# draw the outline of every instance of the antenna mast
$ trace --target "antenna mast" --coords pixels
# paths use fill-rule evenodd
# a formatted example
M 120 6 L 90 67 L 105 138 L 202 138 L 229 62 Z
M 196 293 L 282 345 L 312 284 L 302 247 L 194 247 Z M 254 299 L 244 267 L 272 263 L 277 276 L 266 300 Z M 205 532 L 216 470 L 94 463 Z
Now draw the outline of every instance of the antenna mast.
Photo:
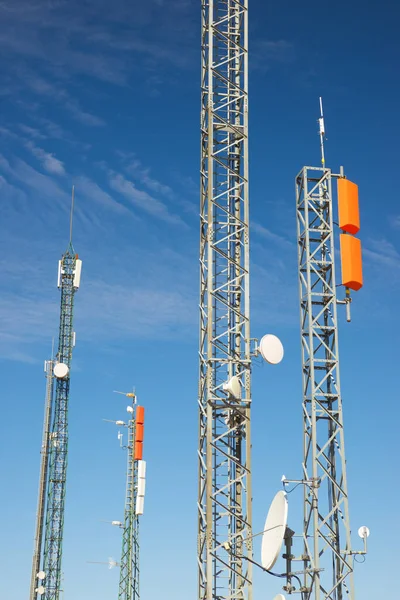
M 202 0 L 201 145 L 200 254 L 199 432 L 198 452 L 199 462 L 198 517 L 198 600 L 252 600 L 252 563 L 247 559 L 252 557 L 252 511 L 250 406 L 251 402 L 250 378 L 251 360 L 249 292 L 249 212 L 248 189 L 248 0 Z
M 323 119 L 322 102 L 320 98 L 321 116 L 319 120 L 319 130 L 322 158 L 322 167 L 305 166 L 296 177 L 296 193 L 301 322 L 303 389 L 303 424 L 304 454 L 303 458 L 304 510 L 303 540 L 304 582 L 301 592 L 303 600 L 354 600 L 353 569 L 353 555 L 357 553 L 351 550 L 350 528 L 339 359 L 337 305 L 349 303 L 349 288 L 356 290 L 362 286 L 361 261 L 361 246 L 356 258 L 359 241 L 351 235 L 341 235 L 342 284 L 346 289 L 346 300 L 338 300 L 335 261 L 332 179 L 337 180 L 339 199 L 339 227 L 344 231 L 354 233 L 360 229 L 356 222 L 358 217 L 358 195 L 357 186 L 345 179 L 342 167 L 339 175 L 326 168 L 323 141 L 325 130 Z M 347 211 L 344 217 L 343 202 L 357 208 L 357 218 Z M 346 254 L 342 237 L 348 238 L 346 243 L 354 244 L 354 253 Z M 351 277 L 347 278 L 346 269 L 351 271 Z
M 132 416 L 128 422 L 127 469 L 125 506 L 120 567 L 120 576 L 118 600 L 139 600 L 140 596 L 139 583 L 139 556 L 140 552 L 139 537 L 139 516 L 143 514 L 144 508 L 145 479 L 146 463 L 142 460 L 143 452 L 144 428 L 144 407 L 136 405 L 136 396 L 132 392 L 125 395 L 132 398 L 132 406 L 128 406 L 128 413 Z
M 55 395 L 50 432 L 48 439 L 48 468 L 43 470 L 47 478 L 47 482 L 40 480 L 39 493 L 47 492 L 44 546 L 41 549 L 41 537 L 40 513 L 44 507 L 44 500 L 39 502 L 37 530 L 40 534 L 36 541 L 35 552 L 40 552 L 40 560 L 34 556 L 33 570 L 40 564 L 41 570 L 37 588 L 32 583 L 30 600 L 37 600 L 39 594 L 40 600 L 59 600 L 61 589 L 61 569 L 67 465 L 68 449 L 68 411 L 70 388 L 70 372 L 73 348 L 75 344 L 75 335 L 73 331 L 73 316 L 74 296 L 80 285 L 82 262 L 74 252 L 72 244 L 72 209 L 71 211 L 69 246 L 59 262 L 58 275 L 58 286 L 61 290 L 61 303 L 58 348 L 56 358 L 52 363 L 52 374 L 55 379 Z

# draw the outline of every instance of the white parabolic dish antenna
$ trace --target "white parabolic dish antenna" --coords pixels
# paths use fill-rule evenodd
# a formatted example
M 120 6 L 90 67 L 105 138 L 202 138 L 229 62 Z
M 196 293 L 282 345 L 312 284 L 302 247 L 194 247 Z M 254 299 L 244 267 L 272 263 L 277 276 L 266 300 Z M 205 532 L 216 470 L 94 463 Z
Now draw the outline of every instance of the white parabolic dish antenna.
M 370 534 L 370 531 L 368 527 L 364 526 L 363 526 L 359 528 L 358 533 L 359 537 L 362 539 L 368 538 Z
M 43 595 L 45 591 L 45 590 L 44 586 L 39 586 L 37 589 L 37 591 L 39 595 Z
M 227 392 L 232 395 L 235 399 L 240 399 L 241 395 L 241 384 L 239 378 L 236 376 L 234 376 L 229 379 L 229 381 L 223 384 L 223 390 Z
M 282 360 L 284 355 L 284 351 L 282 343 L 276 335 L 270 334 L 265 334 L 261 339 L 259 345 L 259 351 L 264 360 L 270 364 L 279 364 Z
M 269 570 L 273 567 L 277 560 L 281 549 L 286 529 L 288 512 L 288 503 L 286 497 L 286 493 L 280 490 L 275 496 L 272 502 L 266 519 L 262 538 L 261 553 L 261 564 L 264 569 Z
M 57 363 L 54 368 L 54 373 L 55 377 L 59 379 L 63 379 L 67 377 L 69 373 L 69 369 L 67 365 L 63 363 Z
M 274 600 L 286 600 L 284 595 L 283 594 L 279 594 L 275 596 Z
M 43 571 L 39 571 L 37 575 L 38 579 L 41 580 L 45 579 L 45 572 Z

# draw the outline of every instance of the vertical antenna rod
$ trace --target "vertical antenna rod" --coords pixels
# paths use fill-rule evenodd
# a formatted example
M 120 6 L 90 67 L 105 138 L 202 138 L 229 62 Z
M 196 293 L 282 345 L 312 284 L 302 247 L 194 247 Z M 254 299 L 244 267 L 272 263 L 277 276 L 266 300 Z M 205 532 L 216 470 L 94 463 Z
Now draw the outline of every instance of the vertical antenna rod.
M 125 506 L 120 567 L 120 575 L 118 600 L 139 600 L 140 596 L 139 583 L 139 555 L 140 551 L 139 538 L 139 516 L 143 514 L 144 504 L 146 462 L 142 460 L 144 429 L 144 408 L 136 405 L 136 396 L 132 392 L 125 395 L 132 398 L 132 406 L 127 407 L 131 417 L 128 423 L 127 468 Z
M 72 244 L 73 224 L 74 202 L 74 186 L 72 186 L 72 195 L 71 202 L 70 221 L 70 237 L 69 242 L 71 246 Z
M 331 170 L 325 167 L 323 147 L 324 124 L 320 121 L 320 134 L 322 157 L 322 167 L 305 166 L 296 178 L 296 203 L 298 246 L 298 258 L 301 322 L 303 393 L 303 435 L 304 521 L 303 525 L 304 559 L 304 600 L 354 600 L 353 563 L 351 548 L 345 450 L 339 360 L 336 281 L 332 196 L 332 179 L 341 176 L 332 174 Z M 322 104 L 320 100 L 321 116 L 323 120 Z
M 199 352 L 199 434 L 198 451 L 199 467 L 198 506 L 198 600 L 252 600 L 252 563 L 247 559 L 252 557 L 251 460 L 250 404 L 251 400 L 250 379 L 251 361 L 249 295 L 249 210 L 248 187 L 248 0 L 202 0 L 201 145 L 200 240 L 200 329 Z M 240 381 L 240 394 L 235 397 L 225 391 L 223 385 L 234 376 Z
M 38 501 L 34 547 L 34 551 L 32 563 L 32 568 L 30 592 L 30 600 L 35 600 L 37 596 L 36 591 L 41 582 L 38 576 L 40 569 L 41 554 L 43 539 L 43 529 L 48 479 L 48 466 L 50 434 L 50 427 L 53 405 L 53 399 L 54 381 L 53 370 L 54 364 L 52 351 L 52 359 L 45 362 L 46 381 L 46 394 L 44 418 L 41 454 L 41 461 L 39 481 Z
M 68 412 L 70 388 L 70 370 L 75 336 L 73 330 L 73 318 L 74 296 L 80 284 L 82 262 L 74 252 L 72 244 L 72 211 L 71 209 L 70 232 L 69 246 L 59 262 L 58 275 L 58 286 L 61 290 L 61 302 L 58 347 L 56 358 L 53 363 L 53 375 L 55 379 L 55 395 L 49 439 L 49 462 L 46 487 L 47 498 L 46 503 L 45 537 L 40 559 L 41 571 L 45 574 L 39 585 L 40 591 L 34 590 L 31 600 L 37 600 L 39 594 L 40 600 L 59 600 L 61 591 L 62 555 L 68 448 Z
M 322 97 L 319 98 L 320 108 L 319 129 L 320 142 L 321 156 L 321 162 L 323 168 L 325 165 L 324 141 L 325 135 L 325 130 L 324 117 L 323 112 Z

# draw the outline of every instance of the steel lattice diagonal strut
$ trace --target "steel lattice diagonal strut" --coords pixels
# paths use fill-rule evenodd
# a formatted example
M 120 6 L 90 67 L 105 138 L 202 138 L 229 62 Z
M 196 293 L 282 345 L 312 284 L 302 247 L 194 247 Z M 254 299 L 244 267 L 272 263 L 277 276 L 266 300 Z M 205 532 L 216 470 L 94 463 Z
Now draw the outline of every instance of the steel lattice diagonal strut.
M 251 471 L 250 404 L 251 400 L 250 377 L 249 245 L 248 154 L 248 60 L 247 43 L 248 17 L 247 0 L 202 0 L 201 154 L 200 249 L 199 444 L 198 449 L 199 472 L 198 508 L 198 600 L 231 599 L 252 599 L 252 567 L 247 559 L 252 557 Z M 235 396 L 224 391 L 224 383 L 236 376 L 240 382 L 241 392 Z
M 55 380 L 55 396 L 52 402 L 51 419 L 47 442 L 48 450 L 48 459 L 47 480 L 44 486 L 46 490 L 45 531 L 45 537 L 42 549 L 40 540 L 37 547 L 42 557 L 40 561 L 41 570 L 37 579 L 37 588 L 32 586 L 31 595 L 31 600 L 35 600 L 39 597 L 44 600 L 59 600 L 61 583 L 62 554 L 67 467 L 68 447 L 68 410 L 70 390 L 70 370 L 74 343 L 73 320 L 74 296 L 80 284 L 82 262 L 75 253 L 71 242 L 59 263 L 58 286 L 61 290 L 61 302 L 58 349 L 52 372 Z M 43 506 L 41 506 L 38 515 L 43 514 Z M 43 503 L 45 496 L 43 492 Z

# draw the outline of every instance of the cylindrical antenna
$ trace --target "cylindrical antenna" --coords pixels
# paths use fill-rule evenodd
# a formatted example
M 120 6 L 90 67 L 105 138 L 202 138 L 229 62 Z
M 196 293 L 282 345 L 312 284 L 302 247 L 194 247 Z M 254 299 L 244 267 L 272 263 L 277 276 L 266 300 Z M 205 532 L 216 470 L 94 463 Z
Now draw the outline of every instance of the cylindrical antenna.
M 72 198 L 71 203 L 70 222 L 70 238 L 69 240 L 71 245 L 72 241 L 73 224 L 73 220 L 74 202 L 74 184 L 72 187 Z
M 321 154 L 321 162 L 323 167 L 325 167 L 324 141 L 325 134 L 325 130 L 324 119 L 323 110 L 322 97 L 319 98 L 320 108 L 319 129 L 320 142 Z

